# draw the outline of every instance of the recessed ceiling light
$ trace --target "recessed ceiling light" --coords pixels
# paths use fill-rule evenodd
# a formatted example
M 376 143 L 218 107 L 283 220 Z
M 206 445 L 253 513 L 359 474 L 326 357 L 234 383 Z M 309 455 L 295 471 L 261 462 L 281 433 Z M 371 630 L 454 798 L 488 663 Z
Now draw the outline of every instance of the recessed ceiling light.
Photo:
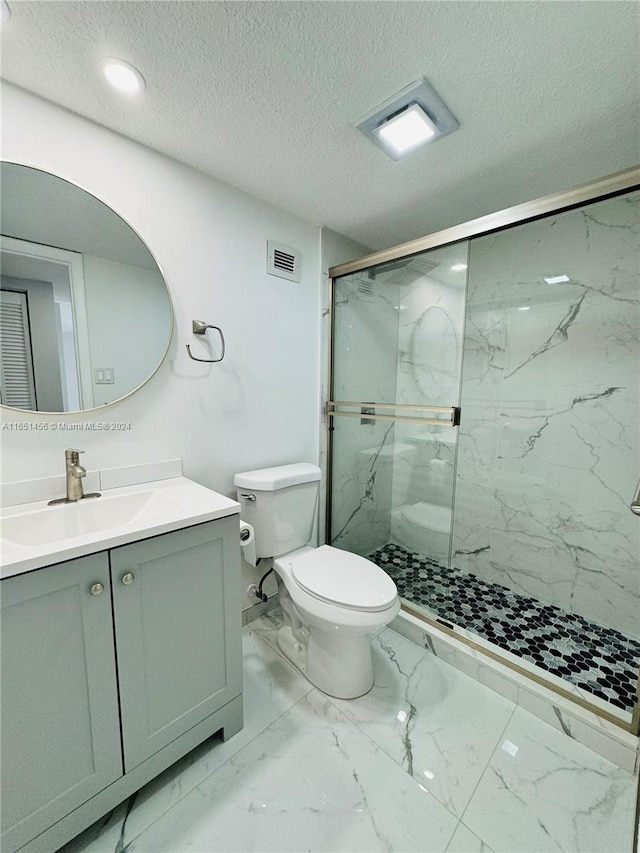
M 450 267 L 451 271 L 463 271 L 467 269 L 468 265 L 464 263 L 456 263 Z
M 413 104 L 380 125 L 375 131 L 397 154 L 404 154 L 434 137 L 437 133 L 437 128 L 425 112 L 417 104 Z
M 526 311 L 530 310 L 530 306 L 522 306 L 517 309 L 520 311 Z
M 392 158 L 396 160 L 457 129 L 460 125 L 427 81 L 423 79 L 411 84 L 379 107 L 359 122 L 357 127 Z
M 9 7 L 5 0 L 0 0 L 0 24 L 5 22 L 11 17 L 11 12 Z
M 556 276 L 544 277 L 545 282 L 549 284 L 557 284 L 571 281 L 569 277 L 565 275 Z
M 143 91 L 145 87 L 145 80 L 137 69 L 125 61 L 111 58 L 102 61 L 102 70 L 108 82 L 119 91 L 129 95 L 137 94 Z

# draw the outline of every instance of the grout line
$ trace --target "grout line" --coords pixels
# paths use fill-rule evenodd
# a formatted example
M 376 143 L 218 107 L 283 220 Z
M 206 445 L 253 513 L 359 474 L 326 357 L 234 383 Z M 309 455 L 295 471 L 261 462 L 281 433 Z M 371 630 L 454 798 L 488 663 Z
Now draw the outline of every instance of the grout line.
M 482 853 L 493 853 L 493 848 L 490 847 L 488 843 L 483 840 L 479 835 L 466 824 L 461 820 L 456 828 L 456 832 L 461 826 L 465 829 L 481 842 L 482 848 Z M 447 850 L 444 851 L 447 853 Z
M 366 730 L 362 728 L 358 721 L 350 716 L 345 710 L 335 704 L 335 698 L 323 693 L 332 705 L 378 750 L 382 752 L 392 760 L 399 768 L 403 772 L 414 781 L 418 782 L 415 776 L 408 771 L 397 758 L 371 736 Z M 448 805 L 441 800 L 433 793 L 425 789 L 425 793 L 431 797 L 452 816 L 459 822 L 462 818 L 450 809 Z M 415 666 L 420 666 L 427 654 L 426 650 L 418 648 L 422 654 L 422 660 Z M 398 636 L 411 645 L 415 647 L 415 644 L 393 631 L 395 636 Z M 382 630 L 377 634 L 376 639 L 387 629 L 392 630 L 388 626 L 384 626 Z M 453 833 L 448 842 L 450 843 Z M 408 681 L 411 676 L 407 676 Z M 510 720 L 513 712 L 508 719 Z
M 284 711 L 271 721 L 245 744 L 229 756 L 212 770 L 212 771 L 201 779 L 197 784 L 190 788 L 164 811 L 136 834 L 126 841 L 125 847 L 116 848 L 116 853 L 127 853 L 130 844 L 134 841 L 138 839 L 155 825 L 159 821 L 166 817 L 169 813 L 231 761 L 260 737 L 275 723 L 288 713 L 309 695 L 306 693 Z M 145 788 L 144 787 L 135 793 L 136 795 Z M 127 812 L 128 819 L 130 812 Z M 218 746 L 225 742 L 221 742 Z M 121 836 L 120 841 L 123 840 Z
M 515 714 L 518 709 L 518 707 L 515 703 L 513 709 L 498 738 L 495 745 L 479 778 L 477 783 L 472 792 L 462 812 L 460 820 L 463 821 L 467 810 L 480 786 L 493 759 L 505 734 L 507 729 L 511 723 Z M 464 824 L 467 829 L 471 829 L 465 824 Z
M 125 853 L 131 843 L 147 831 L 176 807 L 180 803 L 208 780 L 258 738 L 263 736 L 266 731 L 305 699 L 313 689 L 313 685 L 309 684 L 309 690 L 270 721 L 249 740 L 225 759 L 192 787 L 185 791 L 182 796 L 174 802 L 170 806 L 136 834 L 126 840 L 124 846 L 119 848 L 115 853 Z M 290 668 L 300 677 L 305 678 L 288 660 L 284 659 Z M 135 805 L 127 811 L 126 820 L 131 812 L 135 812 Z M 143 787 L 133 795 L 134 799 L 147 786 Z M 273 652 L 274 650 L 269 644 L 262 640 L 269 650 Z M 212 748 L 215 749 L 226 742 L 222 741 Z M 170 771 L 175 765 L 168 767 L 163 773 Z M 122 832 L 119 841 L 120 845 L 124 840 Z M 154 777 L 147 785 L 151 784 L 159 777 Z M 193 749 L 203 745 L 207 741 L 204 741 Z M 220 732 L 216 732 L 212 737 L 216 737 Z

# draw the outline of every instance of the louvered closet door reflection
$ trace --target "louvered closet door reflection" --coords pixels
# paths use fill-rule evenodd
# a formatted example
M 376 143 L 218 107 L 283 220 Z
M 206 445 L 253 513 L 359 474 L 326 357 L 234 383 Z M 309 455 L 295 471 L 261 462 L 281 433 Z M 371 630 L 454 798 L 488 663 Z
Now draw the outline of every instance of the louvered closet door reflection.
M 23 292 L 1 289 L 0 294 L 0 403 L 17 408 L 33 410 L 37 409 L 28 315 L 27 295 Z

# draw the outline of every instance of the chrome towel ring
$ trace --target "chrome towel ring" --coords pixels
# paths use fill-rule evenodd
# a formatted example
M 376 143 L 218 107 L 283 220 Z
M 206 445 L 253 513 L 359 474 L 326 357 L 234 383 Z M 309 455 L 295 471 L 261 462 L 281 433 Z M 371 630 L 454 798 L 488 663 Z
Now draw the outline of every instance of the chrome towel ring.
M 222 330 L 217 326 L 208 324 L 203 321 L 193 320 L 192 323 L 192 332 L 196 335 L 205 335 L 207 329 L 213 329 L 217 331 L 220 336 L 222 352 L 220 358 L 214 359 L 208 359 L 198 358 L 192 355 L 189 343 L 186 346 L 189 357 L 194 361 L 206 363 L 215 363 L 220 362 L 224 359 L 225 353 L 225 339 Z

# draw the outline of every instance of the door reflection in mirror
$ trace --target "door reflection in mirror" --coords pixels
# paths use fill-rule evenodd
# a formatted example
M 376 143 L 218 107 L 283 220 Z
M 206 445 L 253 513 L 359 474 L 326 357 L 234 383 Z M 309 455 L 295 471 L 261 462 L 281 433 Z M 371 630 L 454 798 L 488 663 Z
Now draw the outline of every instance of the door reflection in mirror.
M 15 239 L 3 237 L 0 255 L 2 310 L 0 315 L 2 342 L 2 378 L 0 397 L 2 404 L 13 407 L 52 412 L 73 411 L 93 406 L 90 383 L 82 396 L 80 390 L 71 285 L 73 265 L 76 277 L 82 274 L 81 260 L 72 253 Z M 9 307 L 19 297 L 22 312 L 19 317 Z

